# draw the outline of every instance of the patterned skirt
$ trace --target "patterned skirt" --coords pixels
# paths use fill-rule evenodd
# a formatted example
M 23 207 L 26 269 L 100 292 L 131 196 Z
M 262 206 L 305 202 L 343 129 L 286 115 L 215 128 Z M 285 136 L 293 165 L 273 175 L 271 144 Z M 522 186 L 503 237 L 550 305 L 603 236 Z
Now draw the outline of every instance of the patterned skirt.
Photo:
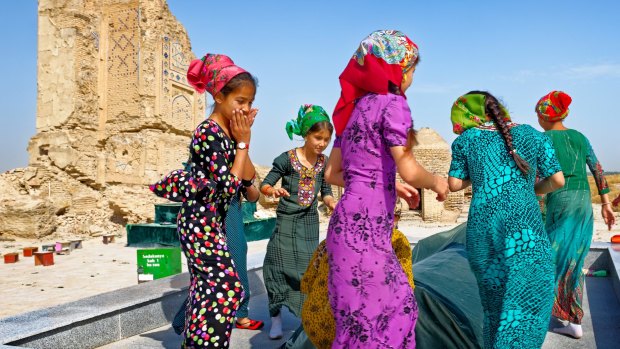
M 593 232 L 593 213 L 590 192 L 586 190 L 568 190 L 549 194 L 546 200 L 546 229 L 553 249 L 556 268 L 556 285 L 555 298 L 552 315 L 560 319 L 567 320 L 576 324 L 580 324 L 583 316 L 582 302 L 584 282 L 583 265 L 591 243 Z

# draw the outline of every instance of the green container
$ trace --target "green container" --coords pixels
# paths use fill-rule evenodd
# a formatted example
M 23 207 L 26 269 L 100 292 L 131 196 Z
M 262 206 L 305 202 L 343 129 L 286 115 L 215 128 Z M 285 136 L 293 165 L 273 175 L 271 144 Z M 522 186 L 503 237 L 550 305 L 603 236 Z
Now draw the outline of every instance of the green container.
M 244 221 L 244 231 L 246 238 L 247 242 L 269 239 L 273 233 L 274 229 L 276 225 L 276 219 L 274 216 L 273 218 L 257 219 L 250 221 Z
M 243 201 L 242 204 L 242 208 L 243 220 L 244 222 L 248 221 L 252 221 L 255 220 L 254 215 L 254 214 L 257 210 L 257 206 L 256 202 L 251 202 Z
M 160 248 L 156 249 L 137 249 L 138 282 L 144 282 L 162 278 L 181 273 L 182 269 L 181 264 L 181 252 L 180 248 Z
M 176 225 L 177 221 L 177 216 L 179 211 L 181 207 L 181 203 L 168 203 L 164 204 L 155 204 L 155 223 L 168 223 Z
M 143 223 L 143 224 L 126 224 L 127 240 L 127 246 L 151 247 L 168 246 L 174 247 L 179 246 L 179 241 L 176 224 Z

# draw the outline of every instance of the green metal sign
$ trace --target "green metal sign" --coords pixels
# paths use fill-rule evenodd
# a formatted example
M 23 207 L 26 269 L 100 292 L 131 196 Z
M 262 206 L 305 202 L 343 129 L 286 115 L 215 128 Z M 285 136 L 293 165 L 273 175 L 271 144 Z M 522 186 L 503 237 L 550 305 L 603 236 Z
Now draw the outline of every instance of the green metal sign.
M 137 249 L 138 282 L 145 282 L 181 273 L 182 269 L 181 264 L 181 253 L 180 248 L 159 248 L 155 249 Z

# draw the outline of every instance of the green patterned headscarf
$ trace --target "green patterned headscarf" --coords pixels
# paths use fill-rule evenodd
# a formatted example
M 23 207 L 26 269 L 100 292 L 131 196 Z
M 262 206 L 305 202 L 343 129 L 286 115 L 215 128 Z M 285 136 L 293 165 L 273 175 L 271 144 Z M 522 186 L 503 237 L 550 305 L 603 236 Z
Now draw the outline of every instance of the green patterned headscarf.
M 454 103 L 451 110 L 451 119 L 453 126 L 453 132 L 456 134 L 461 134 L 466 130 L 483 124 L 493 120 L 486 114 L 485 107 L 486 96 L 483 94 L 475 93 L 471 93 L 459 97 Z M 508 111 L 500 104 L 501 107 L 504 111 L 506 121 L 511 121 Z
M 317 123 L 325 121 L 330 122 L 330 117 L 321 106 L 306 104 L 300 107 L 297 118 L 298 119 L 287 122 L 286 127 L 286 131 L 290 139 L 292 140 L 294 134 L 303 137 L 305 137 L 310 128 Z

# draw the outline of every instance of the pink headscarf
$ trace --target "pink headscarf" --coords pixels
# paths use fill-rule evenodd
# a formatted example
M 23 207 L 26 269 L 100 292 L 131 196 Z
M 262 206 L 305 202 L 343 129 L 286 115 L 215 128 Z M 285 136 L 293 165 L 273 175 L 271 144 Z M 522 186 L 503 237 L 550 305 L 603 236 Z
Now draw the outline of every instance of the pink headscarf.
M 235 65 L 233 61 L 228 56 L 220 54 L 207 54 L 201 59 L 196 59 L 191 62 L 187 74 L 188 83 L 198 92 L 203 93 L 207 90 L 213 97 L 234 77 L 242 73 L 246 73 L 247 71 Z

